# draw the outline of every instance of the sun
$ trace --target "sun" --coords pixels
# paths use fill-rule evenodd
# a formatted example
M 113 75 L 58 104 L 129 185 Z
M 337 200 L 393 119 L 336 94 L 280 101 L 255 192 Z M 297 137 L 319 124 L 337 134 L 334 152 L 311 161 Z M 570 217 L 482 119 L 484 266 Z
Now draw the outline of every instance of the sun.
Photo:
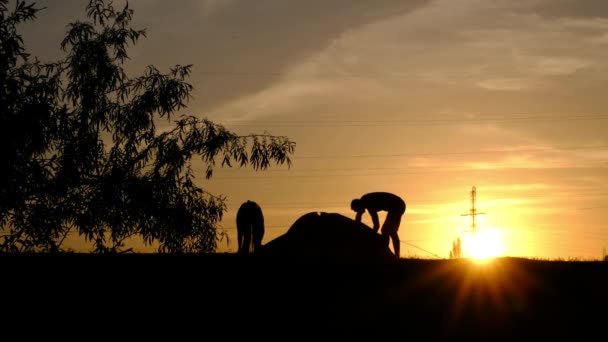
M 479 229 L 474 233 L 466 233 L 463 239 L 463 250 L 465 257 L 471 258 L 474 262 L 483 263 L 491 259 L 502 255 L 504 251 L 504 246 L 498 229 L 493 229 L 487 228 L 485 229 Z

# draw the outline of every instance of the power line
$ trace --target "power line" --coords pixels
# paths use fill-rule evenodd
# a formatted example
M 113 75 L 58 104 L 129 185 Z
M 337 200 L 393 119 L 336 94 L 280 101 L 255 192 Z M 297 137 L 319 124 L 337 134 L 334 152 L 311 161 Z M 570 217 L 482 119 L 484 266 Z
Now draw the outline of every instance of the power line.
M 263 171 L 264 174 L 273 173 L 290 173 L 290 174 L 302 172 L 315 172 L 322 171 L 320 172 L 331 171 L 401 171 L 410 170 L 413 168 L 429 168 L 431 167 L 422 167 L 418 166 L 414 167 L 370 167 L 344 168 L 346 167 L 338 168 L 298 168 L 293 166 L 289 169 L 268 169 Z M 608 161 L 600 160 L 594 160 L 592 161 L 588 161 L 587 164 L 577 164 L 577 167 L 585 166 L 586 167 L 591 167 L 598 164 L 608 166 Z M 435 171 L 431 172 L 427 171 L 421 172 L 405 172 L 409 174 L 414 173 L 414 174 L 423 173 L 437 173 L 450 172 L 450 170 L 446 170 L 444 171 Z M 507 165 L 511 167 L 516 166 L 525 166 L 530 164 L 522 163 L 510 163 Z M 225 169 L 220 172 L 240 172 L 243 170 L 235 169 Z M 465 171 L 471 171 L 468 169 L 464 170 L 453 170 L 454 172 Z M 438 168 L 433 166 L 432 168 L 436 169 Z
M 309 204 L 311 205 L 290 205 L 289 203 L 285 203 L 285 205 L 268 205 L 264 208 L 275 209 L 308 209 L 312 211 L 324 211 L 323 208 L 328 208 L 321 205 Z M 604 209 L 608 209 L 608 206 L 602 206 L 580 207 L 573 208 L 567 207 L 561 207 L 541 207 L 536 209 L 549 209 L 572 210 L 587 210 Z M 446 205 L 442 203 L 436 203 L 434 204 L 425 204 L 425 206 Z M 349 206 L 347 204 L 343 204 L 344 208 L 346 208 Z M 336 205 L 328 207 L 334 207 L 338 205 Z
M 525 169 L 549 171 L 555 171 L 556 169 L 575 168 L 579 169 L 584 168 L 597 168 L 604 167 L 603 161 L 602 163 L 584 165 L 576 164 L 548 165 L 544 167 L 535 167 L 528 164 L 510 164 L 493 168 L 479 168 L 453 169 L 426 171 L 403 171 L 395 170 L 395 172 L 373 173 L 362 173 L 314 174 L 299 175 L 297 174 L 271 175 L 243 176 L 216 176 L 212 179 L 219 180 L 249 180 L 274 181 L 278 179 L 299 179 L 345 177 L 357 177 L 380 176 L 395 176 L 417 174 L 433 174 L 444 173 L 467 172 L 476 172 L 503 171 L 511 169 Z
M 489 150 L 467 151 L 445 152 L 414 153 L 383 154 L 357 155 L 335 155 L 313 156 L 298 156 L 299 159 L 336 158 L 363 158 L 392 157 L 415 156 L 453 155 L 472 154 L 499 153 L 504 153 L 511 152 L 509 153 L 532 152 L 558 152 L 562 150 L 595 149 L 608 148 L 608 145 L 605 144 L 601 145 L 589 145 L 565 147 L 545 148 L 523 149 L 515 149 Z
M 238 78 L 242 77 L 249 78 L 264 78 L 291 77 L 324 78 L 347 79 L 366 79 L 375 78 L 373 79 L 386 78 L 409 79 L 420 80 L 420 76 L 414 73 L 351 73 L 353 72 L 345 73 L 323 73 L 319 72 L 313 73 L 293 73 L 278 71 L 240 71 L 218 70 L 193 70 L 191 74 L 199 74 L 208 76 L 225 77 L 234 77 Z M 461 76 L 451 76 L 452 79 L 462 79 L 468 77 L 465 75 Z
M 275 225 L 273 226 L 265 226 L 265 229 L 273 229 L 271 230 L 278 229 L 284 229 L 286 230 L 290 228 L 290 225 L 283 226 Z M 238 228 L 235 226 L 228 226 L 226 227 L 221 227 L 221 229 L 230 230 L 235 230 Z
M 608 120 L 608 115 L 574 115 L 572 116 L 552 117 L 542 116 L 529 116 L 525 117 L 464 119 L 460 118 L 454 119 L 444 119 L 398 120 L 333 120 L 307 121 L 287 120 L 283 121 L 277 120 L 240 120 L 226 121 L 221 124 L 226 125 L 244 127 L 346 127 L 374 127 L 397 126 L 428 126 L 458 124 L 480 124 L 503 123 L 548 123 L 599 120 Z
M 264 208 L 279 209 L 318 209 L 315 211 L 324 211 L 318 208 L 334 208 L 338 206 L 342 206 L 347 211 L 349 204 L 346 202 L 316 203 L 294 203 L 287 202 L 283 203 L 275 203 L 264 205 Z M 557 209 L 580 210 L 584 210 L 603 209 L 608 208 L 608 206 L 604 206 L 600 205 L 601 206 L 578 207 L 574 208 L 568 207 L 557 207 Z M 416 203 L 425 206 L 435 206 L 451 204 L 454 205 L 455 203 L 428 202 L 423 203 L 418 202 Z M 226 203 L 230 207 L 236 208 L 241 204 L 233 203 Z M 556 207 L 545 207 L 548 209 L 553 209 Z M 555 200 L 555 196 L 548 196 Z M 539 198 L 542 196 L 536 196 L 535 198 Z M 531 197 L 526 196 L 527 199 Z
M 291 169 L 271 170 L 265 170 L 257 176 L 241 176 L 248 178 L 255 178 L 264 177 L 268 173 L 288 173 L 291 175 L 302 172 L 335 171 L 401 171 L 416 169 L 426 169 L 431 168 L 437 170 L 438 166 L 415 166 L 411 167 L 388 167 L 380 168 L 376 167 L 372 168 L 363 167 L 351 168 L 298 168 L 292 167 Z M 608 162 L 601 160 L 592 160 L 582 164 L 578 163 L 574 164 L 563 162 L 559 162 L 543 163 L 544 168 L 553 167 L 551 168 L 560 167 L 566 168 L 573 167 L 581 168 L 584 167 L 593 167 L 598 165 L 603 166 L 608 166 Z M 539 168 L 528 162 L 521 162 L 519 163 L 508 163 L 498 164 L 503 167 L 496 167 L 492 169 L 520 168 Z M 432 171 L 417 171 L 411 172 L 409 171 L 403 172 L 407 174 L 432 173 L 436 173 L 468 171 L 472 171 L 471 167 L 460 169 L 454 169 L 453 167 L 445 166 L 446 170 Z M 377 173 L 364 174 L 367 175 L 377 175 Z M 232 177 L 227 177 L 217 176 L 220 178 L 230 178 Z M 242 170 L 233 170 L 231 171 L 238 172 Z M 491 164 L 491 162 L 482 162 L 487 164 Z M 307 175 L 310 176 L 320 176 L 318 175 Z M 234 178 L 240 178 L 240 176 Z
M 423 251 L 429 254 L 441 259 L 442 257 L 434 253 L 420 247 L 404 241 L 399 241 L 403 244 L 405 244 L 415 248 Z

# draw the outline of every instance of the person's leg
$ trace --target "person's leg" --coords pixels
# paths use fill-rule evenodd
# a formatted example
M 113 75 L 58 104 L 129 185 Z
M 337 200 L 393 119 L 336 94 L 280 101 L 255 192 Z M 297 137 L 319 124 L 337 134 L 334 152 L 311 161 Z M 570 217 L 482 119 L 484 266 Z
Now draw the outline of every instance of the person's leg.
M 383 225 L 381 230 L 381 234 L 384 239 L 385 244 L 386 248 L 390 250 L 389 244 L 390 244 L 391 237 L 390 230 L 390 225 L 387 225 L 385 221 L 385 224 Z
M 393 245 L 394 253 L 397 258 L 400 258 L 400 240 L 397 231 L 395 231 L 390 234 L 390 235 Z
M 237 242 L 238 248 L 237 252 L 239 253 L 243 253 L 243 247 L 245 232 L 245 227 L 239 222 L 237 222 Z
M 384 224 L 382 228 L 382 233 L 387 236 L 387 242 L 389 237 L 392 241 L 393 249 L 395 256 L 400 257 L 400 242 L 399 237 L 397 233 L 400 223 L 400 215 L 394 213 L 388 212 Z
M 250 225 L 248 212 L 245 202 L 238 210 L 236 216 L 237 239 L 238 247 L 237 253 L 242 254 L 247 254 L 249 250 L 249 245 L 246 240 L 250 234 Z
M 375 233 L 377 233 L 380 228 L 378 212 L 373 210 L 372 209 L 369 213 L 373 223 L 372 228 Z M 386 224 L 386 220 L 385 223 L 382 225 Z
M 249 254 L 251 246 L 251 243 L 252 229 L 251 225 L 248 225 L 244 231 L 242 240 L 241 253 L 245 254 Z
M 385 230 L 385 226 L 383 226 L 383 228 L 381 230 L 381 235 L 383 238 L 385 242 L 386 247 L 389 248 L 390 239 L 390 235 L 386 229 Z
M 262 244 L 262 242 L 264 234 L 264 223 L 262 222 L 256 222 L 256 224 L 252 226 L 253 232 L 252 230 L 253 240 L 253 245 L 254 249 L 253 251 L 254 253 L 258 251 Z

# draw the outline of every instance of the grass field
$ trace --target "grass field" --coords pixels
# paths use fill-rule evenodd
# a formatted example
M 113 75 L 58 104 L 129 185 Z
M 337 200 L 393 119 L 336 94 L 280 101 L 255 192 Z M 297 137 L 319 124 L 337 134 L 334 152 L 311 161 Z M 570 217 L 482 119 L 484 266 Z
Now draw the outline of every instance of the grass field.
M 55 255 L 0 255 L 3 274 L 4 313 L 12 312 L 11 317 L 26 317 L 30 321 L 49 322 L 59 312 L 64 312 L 62 319 L 83 329 L 95 331 L 136 326 L 143 330 L 182 333 L 193 330 L 203 334 L 215 331 L 227 339 L 242 334 L 261 337 L 282 336 L 289 341 L 297 337 L 331 336 L 348 338 L 366 335 L 406 338 L 413 335 L 443 338 L 454 336 L 496 337 L 555 336 L 607 336 L 606 313 L 608 301 L 608 263 L 597 261 L 549 261 L 502 257 L 483 265 L 475 264 L 466 259 L 444 260 L 404 259 L 390 263 L 325 263 L 318 261 L 278 258 L 246 257 L 228 253 L 203 255 L 162 255 L 158 254 L 108 255 L 73 254 Z

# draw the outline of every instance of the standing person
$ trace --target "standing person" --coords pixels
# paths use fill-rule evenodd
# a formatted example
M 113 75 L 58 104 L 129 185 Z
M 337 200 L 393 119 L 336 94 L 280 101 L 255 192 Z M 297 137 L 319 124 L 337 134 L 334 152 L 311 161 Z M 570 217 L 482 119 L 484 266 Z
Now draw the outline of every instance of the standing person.
M 238 253 L 243 254 L 248 254 L 250 250 L 252 241 L 253 243 L 253 253 L 257 252 L 261 245 L 265 229 L 263 212 L 260 206 L 255 201 L 248 200 L 241 205 L 237 211 L 236 220 L 238 243 Z
M 351 209 L 357 213 L 355 219 L 357 222 L 361 222 L 362 216 L 367 209 L 372 219 L 374 232 L 377 232 L 380 227 L 378 213 L 380 211 L 386 211 L 387 214 L 380 233 L 387 238 L 387 244 L 389 239 L 392 240 L 394 254 L 400 258 L 400 240 L 398 234 L 398 230 L 400 225 L 401 219 L 404 214 L 406 209 L 406 205 L 403 199 L 393 193 L 383 192 L 372 192 L 364 195 L 358 199 L 353 199 L 351 203 Z

